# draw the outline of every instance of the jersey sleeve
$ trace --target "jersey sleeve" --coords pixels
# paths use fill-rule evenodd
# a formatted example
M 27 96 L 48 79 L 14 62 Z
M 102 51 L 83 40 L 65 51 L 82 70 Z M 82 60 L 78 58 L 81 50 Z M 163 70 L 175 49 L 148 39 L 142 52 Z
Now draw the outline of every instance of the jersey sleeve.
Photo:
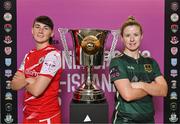
M 24 72 L 25 66 L 25 61 L 28 54 L 26 54 L 22 62 L 21 63 L 20 67 L 19 67 L 18 71 L 23 72 Z
M 158 64 L 154 59 L 153 62 L 153 77 L 154 79 L 159 76 L 162 75 Z
M 43 64 L 39 74 L 40 75 L 46 76 L 51 78 L 55 76 L 56 72 L 60 69 L 61 65 L 61 62 L 60 53 L 56 51 L 52 51 L 50 52 L 45 56 Z
M 115 80 L 128 78 L 127 72 L 126 69 L 124 62 L 117 58 L 115 58 L 111 60 L 110 67 L 110 71 L 109 69 L 110 73 L 110 78 L 112 84 Z

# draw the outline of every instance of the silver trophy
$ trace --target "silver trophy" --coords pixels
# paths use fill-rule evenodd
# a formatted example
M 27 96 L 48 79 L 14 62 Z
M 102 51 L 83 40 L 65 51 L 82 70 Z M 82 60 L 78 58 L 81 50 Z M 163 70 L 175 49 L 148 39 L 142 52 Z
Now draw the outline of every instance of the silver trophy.
M 58 30 L 60 34 L 61 40 L 63 44 L 64 48 L 67 58 L 69 64 L 71 63 L 65 36 L 66 33 L 69 32 L 71 33 L 73 40 L 75 52 L 75 57 L 76 65 L 78 65 L 85 66 L 86 72 L 85 76 L 86 80 L 77 88 L 73 94 L 73 101 L 79 103 L 101 103 L 106 101 L 106 99 L 103 90 L 99 88 L 96 84 L 97 83 L 92 80 L 93 72 L 93 66 L 98 66 L 103 64 L 104 52 L 104 47 L 108 34 L 110 31 L 108 30 L 94 29 L 83 29 L 73 30 L 63 29 L 59 28 Z M 112 45 L 117 43 L 118 34 L 116 31 L 113 36 L 114 36 L 114 39 Z M 112 46 L 110 52 L 114 51 L 115 46 L 115 44 L 113 48 Z M 108 57 L 111 58 L 111 56 Z M 111 53 L 109 54 L 112 55 Z

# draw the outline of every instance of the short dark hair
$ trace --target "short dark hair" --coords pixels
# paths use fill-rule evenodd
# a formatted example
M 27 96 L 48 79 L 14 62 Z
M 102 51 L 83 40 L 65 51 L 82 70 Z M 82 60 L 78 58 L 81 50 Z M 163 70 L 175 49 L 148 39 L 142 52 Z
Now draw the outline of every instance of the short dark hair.
M 35 18 L 33 25 L 36 23 L 34 22 L 38 22 L 48 25 L 53 31 L 54 25 L 52 20 L 50 20 L 52 19 L 47 16 L 39 16 Z
M 54 29 L 54 25 L 52 19 L 50 17 L 46 16 L 39 16 L 37 17 L 36 17 L 33 23 L 33 27 L 35 23 L 35 22 L 39 22 L 44 24 L 48 26 L 53 30 Z M 50 37 L 49 42 L 49 44 L 52 44 L 53 40 L 52 37 Z
M 139 22 L 137 22 L 133 16 L 129 16 L 127 20 L 125 21 L 121 27 L 121 36 L 123 36 L 124 29 L 128 26 L 136 25 L 137 26 L 140 28 L 141 34 L 143 33 L 142 27 Z

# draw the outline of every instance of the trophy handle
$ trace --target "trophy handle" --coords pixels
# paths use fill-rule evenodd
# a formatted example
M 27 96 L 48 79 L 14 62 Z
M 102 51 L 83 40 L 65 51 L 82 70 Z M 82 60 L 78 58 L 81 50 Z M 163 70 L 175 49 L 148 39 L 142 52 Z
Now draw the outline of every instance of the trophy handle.
M 114 53 L 115 48 L 119 37 L 120 31 L 121 30 L 111 30 L 111 34 L 113 35 L 113 39 L 112 43 L 108 57 L 108 59 L 107 63 L 110 64 L 110 62 L 113 56 L 114 57 L 115 56 Z
M 67 43 L 66 38 L 65 36 L 68 31 L 68 29 L 64 28 L 58 28 L 59 34 L 60 34 L 60 38 L 62 42 L 63 47 L 65 52 L 66 57 L 68 66 L 70 67 L 72 65 L 71 58 L 70 60 L 71 56 L 70 58 L 71 54 L 70 56 Z

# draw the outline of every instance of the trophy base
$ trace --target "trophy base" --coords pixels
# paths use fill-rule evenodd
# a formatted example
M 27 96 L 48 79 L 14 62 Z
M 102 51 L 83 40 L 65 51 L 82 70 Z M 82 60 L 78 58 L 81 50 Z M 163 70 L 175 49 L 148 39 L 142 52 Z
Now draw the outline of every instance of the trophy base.
M 105 96 L 103 91 L 95 86 L 93 83 L 89 85 L 85 84 L 83 84 L 74 92 L 73 97 L 73 102 L 78 103 L 101 103 L 106 102 Z

